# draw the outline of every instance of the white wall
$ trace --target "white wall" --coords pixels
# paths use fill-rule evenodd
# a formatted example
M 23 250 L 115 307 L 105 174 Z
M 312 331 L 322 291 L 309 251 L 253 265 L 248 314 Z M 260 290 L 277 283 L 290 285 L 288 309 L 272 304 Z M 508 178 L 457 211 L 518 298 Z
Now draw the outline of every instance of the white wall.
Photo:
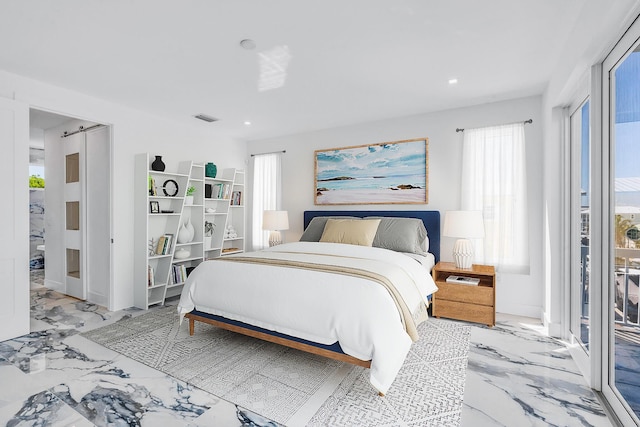
M 168 169 L 175 168 L 181 160 L 214 161 L 220 168 L 229 167 L 245 168 L 246 143 L 216 133 L 215 124 L 208 125 L 194 121 L 193 127 L 175 122 L 65 89 L 5 72 L 0 70 L 0 96 L 25 102 L 32 107 L 99 123 L 112 124 L 112 161 L 113 167 L 112 188 L 112 236 L 114 240 L 112 247 L 112 295 L 110 309 L 116 310 L 133 306 L 133 223 L 133 201 L 134 154 L 144 152 L 162 155 Z M 24 161 L 28 166 L 28 156 Z
M 429 203 L 425 205 L 367 205 L 365 209 L 430 210 L 446 211 L 460 209 L 460 192 L 462 144 L 463 134 L 456 132 L 456 128 L 472 128 L 533 119 L 533 124 L 525 126 L 530 219 L 529 230 L 531 262 L 531 270 L 529 275 L 515 275 L 499 274 L 497 288 L 497 311 L 540 318 L 543 303 L 542 268 L 542 144 L 541 97 L 533 97 L 523 99 L 385 120 L 277 138 L 248 142 L 249 153 L 260 153 L 284 150 L 282 168 L 283 190 L 283 209 L 289 211 L 290 229 L 283 235 L 287 241 L 297 240 L 303 232 L 302 211 L 316 209 L 364 209 L 364 205 L 314 206 L 314 150 L 425 137 L 429 137 Z M 441 256 L 444 261 L 452 261 L 451 255 L 454 239 L 442 238 Z
M 30 147 L 39 148 L 44 149 L 44 130 L 42 129 L 34 128 L 30 128 L 30 141 L 29 143 Z

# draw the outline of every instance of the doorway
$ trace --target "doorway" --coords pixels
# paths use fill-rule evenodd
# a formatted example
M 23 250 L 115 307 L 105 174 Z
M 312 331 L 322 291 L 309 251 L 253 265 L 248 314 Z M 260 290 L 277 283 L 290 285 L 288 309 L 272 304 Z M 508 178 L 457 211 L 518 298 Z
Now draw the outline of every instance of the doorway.
M 31 146 L 40 141 L 44 151 L 44 223 L 42 253 L 44 260 L 44 287 L 103 306 L 108 307 L 110 302 L 111 272 L 111 128 L 104 125 L 31 108 L 30 113 Z

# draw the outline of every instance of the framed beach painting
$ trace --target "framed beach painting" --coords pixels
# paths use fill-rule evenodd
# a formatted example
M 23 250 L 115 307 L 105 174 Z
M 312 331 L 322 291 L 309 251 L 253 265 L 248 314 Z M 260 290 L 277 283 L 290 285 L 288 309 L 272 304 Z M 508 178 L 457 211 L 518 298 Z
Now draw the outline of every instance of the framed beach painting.
M 319 205 L 374 204 L 428 204 L 428 138 L 379 143 L 315 151 L 315 193 L 314 204 Z

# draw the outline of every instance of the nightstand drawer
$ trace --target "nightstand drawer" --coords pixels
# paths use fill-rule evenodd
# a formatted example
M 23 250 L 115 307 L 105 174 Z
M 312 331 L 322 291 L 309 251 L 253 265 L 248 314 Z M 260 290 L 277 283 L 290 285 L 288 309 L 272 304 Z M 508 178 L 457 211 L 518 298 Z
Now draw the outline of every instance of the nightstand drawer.
M 436 317 L 443 317 L 479 323 L 481 323 L 492 326 L 495 324 L 494 313 L 493 307 L 479 305 L 471 303 L 466 303 L 451 301 L 440 299 L 435 299 L 433 306 L 433 315 Z
M 434 300 L 440 301 L 441 299 L 455 301 L 470 303 L 477 305 L 489 306 L 493 307 L 494 303 L 494 287 L 462 285 L 438 281 L 437 283 L 438 290 L 434 295 Z

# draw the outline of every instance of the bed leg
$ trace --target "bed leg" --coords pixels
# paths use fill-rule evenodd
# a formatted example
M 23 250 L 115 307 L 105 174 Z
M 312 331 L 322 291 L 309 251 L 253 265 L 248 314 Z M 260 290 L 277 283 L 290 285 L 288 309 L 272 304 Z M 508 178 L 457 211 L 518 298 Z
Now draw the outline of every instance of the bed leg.
M 380 393 L 379 391 L 378 396 L 383 397 L 385 396 L 385 394 L 381 392 Z
M 195 321 L 193 318 L 189 318 L 189 335 L 192 336 L 194 335 Z

